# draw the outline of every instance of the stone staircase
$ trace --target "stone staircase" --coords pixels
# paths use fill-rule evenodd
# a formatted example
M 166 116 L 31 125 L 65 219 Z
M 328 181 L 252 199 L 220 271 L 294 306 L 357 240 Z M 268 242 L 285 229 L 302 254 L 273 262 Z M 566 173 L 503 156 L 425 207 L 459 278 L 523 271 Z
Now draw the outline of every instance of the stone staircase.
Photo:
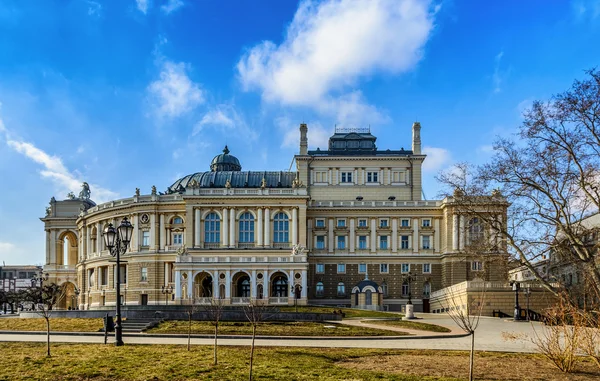
M 156 326 L 160 323 L 160 320 L 152 319 L 122 319 L 122 333 L 140 333 L 148 329 L 152 328 Z M 104 329 L 101 330 L 103 333 Z

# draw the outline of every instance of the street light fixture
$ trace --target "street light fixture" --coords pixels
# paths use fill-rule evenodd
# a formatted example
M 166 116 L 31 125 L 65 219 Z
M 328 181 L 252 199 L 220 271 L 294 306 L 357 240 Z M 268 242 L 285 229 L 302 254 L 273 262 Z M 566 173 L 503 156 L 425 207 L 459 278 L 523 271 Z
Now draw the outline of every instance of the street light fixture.
M 173 293 L 173 286 L 167 286 L 163 285 L 161 291 L 161 293 L 165 295 L 165 305 L 168 305 L 168 296 Z
M 104 238 L 106 247 L 109 249 L 111 255 L 116 258 L 116 300 L 115 327 L 115 345 L 120 346 L 124 345 L 122 338 L 121 311 L 120 280 L 120 255 L 125 253 L 130 242 L 133 233 L 134 227 L 129 221 L 127 217 L 124 217 L 116 230 L 111 223 L 104 229 Z

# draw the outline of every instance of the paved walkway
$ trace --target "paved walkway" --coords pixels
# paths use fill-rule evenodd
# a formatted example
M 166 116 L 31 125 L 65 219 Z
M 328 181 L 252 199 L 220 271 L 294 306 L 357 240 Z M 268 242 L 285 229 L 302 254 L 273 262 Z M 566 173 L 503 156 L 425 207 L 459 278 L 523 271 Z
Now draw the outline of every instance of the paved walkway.
M 470 349 L 470 337 L 443 337 L 444 334 L 410 330 L 419 334 L 421 338 L 415 338 L 411 336 L 360 338 L 349 338 L 299 337 L 258 338 L 255 342 L 259 346 L 304 347 L 354 348 L 413 349 L 464 350 Z M 475 336 L 475 342 L 476 350 L 510 352 L 536 352 L 535 345 L 529 340 L 506 340 L 507 335 L 524 335 L 533 336 L 535 330 L 540 331 L 544 327 L 538 323 L 531 323 L 525 322 L 517 323 L 503 319 L 482 317 L 480 324 Z M 187 344 L 187 337 L 183 335 L 149 335 L 143 334 L 124 334 L 124 343 L 129 344 Z M 51 334 L 51 342 L 94 343 L 103 343 L 103 336 L 96 334 L 70 334 Z M 456 325 L 449 316 L 441 314 L 417 314 L 421 322 L 442 325 L 450 328 L 454 328 L 450 335 L 454 335 L 461 332 L 456 329 Z M 23 334 L 1 333 L 0 341 L 45 342 L 47 336 L 39 334 Z M 229 346 L 245 346 L 250 345 L 251 339 L 247 337 L 233 338 L 219 338 L 219 344 Z M 191 342 L 195 345 L 213 345 L 213 338 L 192 338 Z M 374 323 L 362 323 L 354 321 L 362 326 L 382 327 L 389 330 L 390 326 L 378 326 Z M 109 342 L 113 342 L 115 336 L 110 336 Z M 400 328 L 399 330 L 408 332 L 408 330 Z

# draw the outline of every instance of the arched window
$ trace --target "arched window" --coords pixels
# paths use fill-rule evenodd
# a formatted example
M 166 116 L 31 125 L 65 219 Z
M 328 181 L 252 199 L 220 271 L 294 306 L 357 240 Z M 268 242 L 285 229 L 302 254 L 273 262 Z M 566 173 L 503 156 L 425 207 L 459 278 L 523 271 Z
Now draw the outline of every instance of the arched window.
M 250 243 L 254 242 L 254 218 L 252 214 L 247 211 L 240 216 L 239 221 L 239 243 Z
M 275 243 L 289 243 L 289 221 L 288 217 L 285 213 L 281 212 L 275 215 L 273 225 L 274 223 L 273 232 L 274 236 L 273 241 Z
M 283 276 L 278 276 L 278 277 L 274 279 L 272 289 L 272 296 L 277 297 L 284 297 L 288 296 L 288 284 L 287 280 L 288 279 Z
M 468 230 L 469 236 L 468 243 L 476 243 L 480 241 L 483 237 L 483 226 L 479 218 L 476 217 L 469 220 L 468 226 Z
M 220 242 L 220 218 L 216 213 L 212 212 L 206 216 L 205 221 L 205 242 L 210 243 L 216 243 Z
M 345 296 L 346 294 L 345 288 L 345 284 L 343 282 L 339 282 L 337 286 L 337 295 L 340 296 Z
M 372 303 L 372 291 L 368 290 L 365 293 L 365 304 L 367 305 L 371 305 Z
M 173 218 L 173 224 L 183 224 L 183 219 L 180 217 L 177 217 Z
M 316 285 L 316 296 L 318 297 L 322 297 L 324 294 L 324 286 L 323 282 L 318 282 Z
M 425 282 L 423 286 L 423 296 L 426 298 L 430 298 L 431 286 L 429 282 Z

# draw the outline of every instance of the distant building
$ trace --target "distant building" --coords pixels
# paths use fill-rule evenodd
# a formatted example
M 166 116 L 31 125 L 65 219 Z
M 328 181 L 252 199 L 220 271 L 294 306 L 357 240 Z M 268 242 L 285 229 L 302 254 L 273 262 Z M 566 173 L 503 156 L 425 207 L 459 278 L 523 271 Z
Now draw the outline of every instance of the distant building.
M 453 197 L 440 200 L 422 200 L 422 165 L 427 156 L 421 152 L 420 123 L 413 123 L 412 149 L 379 149 L 369 129 L 336 129 L 327 149 L 308 150 L 307 124 L 300 124 L 299 154 L 295 156 L 296 171 L 243 171 L 241 162 L 226 148 L 211 161 L 209 171 L 193 173 L 179 179 L 160 194 L 154 186 L 150 194 L 140 194 L 138 189 L 133 196 L 96 205 L 91 199 L 89 187 L 85 183 L 81 195 L 58 201 L 53 198 L 43 220 L 47 240 L 45 269 L 53 282 L 66 285 L 69 295 L 80 289 L 79 309 L 92 309 L 115 305 L 115 264 L 104 244 L 103 231 L 110 224 L 117 225 L 127 216 L 135 227 L 130 249 L 124 254 L 121 275 L 123 305 L 144 305 L 209 303 L 211 298 L 219 298 L 232 305 L 242 305 L 252 301 L 274 305 L 311 304 L 338 306 L 377 304 L 376 308 L 399 310 L 407 303 L 410 293 L 416 311 L 428 311 L 430 292 L 461 282 L 484 278 L 489 281 L 507 281 L 507 268 L 488 261 L 489 257 L 508 258 L 505 247 L 498 237 L 488 235 L 487 230 L 476 217 L 459 213 Z M 352 302 L 352 291 L 367 277 L 382 300 L 374 297 Z M 467 250 L 472 240 L 484 237 L 497 241 L 493 251 L 474 255 Z M 501 221 L 506 219 L 506 202 L 501 198 L 489 198 L 498 205 L 494 212 Z M 172 286 L 173 295 L 162 294 Z

